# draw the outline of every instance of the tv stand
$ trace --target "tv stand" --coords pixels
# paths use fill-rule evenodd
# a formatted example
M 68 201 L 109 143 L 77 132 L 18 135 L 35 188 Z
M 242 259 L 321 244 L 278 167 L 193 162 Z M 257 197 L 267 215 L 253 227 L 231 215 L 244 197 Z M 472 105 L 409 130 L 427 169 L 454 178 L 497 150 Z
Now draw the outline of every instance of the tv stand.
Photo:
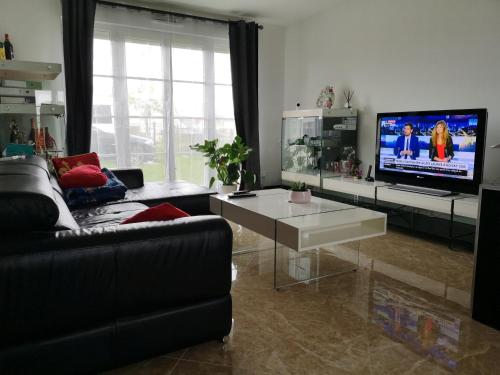
M 450 191 L 434 189 L 422 187 L 410 185 L 396 184 L 392 184 L 386 187 L 389 189 L 416 193 L 434 196 L 443 197 L 458 195 L 458 193 Z
M 419 219 L 419 215 L 427 216 L 441 220 L 447 220 L 449 224 L 444 223 L 443 227 L 433 232 L 434 234 L 448 239 L 451 249 L 455 240 L 464 239 L 470 237 L 472 223 L 477 219 L 478 205 L 478 196 L 463 194 L 457 194 L 446 196 L 438 196 L 393 189 L 386 183 L 380 181 L 368 182 L 362 179 L 355 179 L 348 177 L 338 177 L 323 178 L 320 193 L 322 197 L 328 198 L 334 196 L 349 203 L 358 205 L 373 209 L 378 209 L 392 213 L 389 223 L 398 221 L 397 225 L 406 223 L 413 231 L 419 228 L 425 233 L 432 232 L 433 225 Z M 397 218 L 399 216 L 402 221 Z

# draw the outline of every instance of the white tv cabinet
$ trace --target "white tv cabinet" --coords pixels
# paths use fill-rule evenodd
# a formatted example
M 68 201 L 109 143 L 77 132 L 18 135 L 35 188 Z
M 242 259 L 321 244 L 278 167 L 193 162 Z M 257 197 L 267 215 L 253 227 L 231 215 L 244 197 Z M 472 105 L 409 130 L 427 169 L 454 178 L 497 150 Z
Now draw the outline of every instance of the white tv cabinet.
M 322 182 L 322 193 L 326 195 L 330 193 L 340 193 L 354 196 L 353 199 L 357 203 L 362 197 L 372 201 L 375 206 L 382 206 L 386 203 L 394 204 L 411 208 L 411 213 L 416 209 L 424 210 L 449 216 L 451 223 L 449 229 L 449 238 L 450 249 L 453 245 L 453 240 L 461 236 L 456 236 L 454 232 L 454 223 L 464 218 L 475 221 L 478 214 L 478 197 L 473 195 L 461 194 L 450 196 L 442 197 L 391 189 L 389 189 L 389 184 L 380 181 L 368 182 L 363 179 L 355 179 L 348 177 L 332 177 L 330 178 L 324 178 Z

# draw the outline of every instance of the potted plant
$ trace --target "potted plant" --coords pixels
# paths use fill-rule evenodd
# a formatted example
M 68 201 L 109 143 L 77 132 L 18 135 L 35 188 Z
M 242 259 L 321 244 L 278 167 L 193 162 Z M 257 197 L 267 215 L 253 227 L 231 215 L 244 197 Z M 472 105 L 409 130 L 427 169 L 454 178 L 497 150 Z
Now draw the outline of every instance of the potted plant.
M 242 162 L 247 159 L 252 149 L 245 145 L 240 137 L 236 136 L 232 143 L 227 143 L 218 148 L 218 139 L 210 140 L 205 140 L 203 144 L 197 144 L 189 146 L 193 150 L 202 152 L 204 156 L 208 158 L 206 165 L 215 170 L 217 174 L 217 178 L 213 177 L 210 180 L 209 187 L 212 187 L 216 179 L 222 182 L 221 192 L 225 194 L 229 193 L 237 189 L 237 183 L 243 181 L 246 183 L 255 183 L 256 177 L 254 173 L 242 169 Z
M 303 182 L 298 181 L 292 184 L 290 193 L 289 200 L 292 203 L 297 203 L 301 204 L 305 203 L 309 203 L 311 199 L 311 193 L 310 189 L 308 189 L 306 184 Z

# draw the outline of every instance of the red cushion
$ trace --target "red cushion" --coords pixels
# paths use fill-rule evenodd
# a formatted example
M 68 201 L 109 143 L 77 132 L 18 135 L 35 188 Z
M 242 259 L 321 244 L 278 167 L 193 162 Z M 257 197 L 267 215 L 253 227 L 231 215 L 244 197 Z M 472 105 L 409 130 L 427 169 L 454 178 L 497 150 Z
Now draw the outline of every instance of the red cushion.
M 141 222 L 160 221 L 165 221 L 190 216 L 190 215 L 169 203 L 164 203 L 159 205 L 149 208 L 125 220 L 120 224 L 137 223 Z
M 72 156 L 60 158 L 53 158 L 52 162 L 59 178 L 65 173 L 77 166 L 86 165 L 95 165 L 100 169 L 101 167 L 98 155 L 94 152 L 90 153 Z
M 100 168 L 94 165 L 81 165 L 83 166 L 74 167 L 69 171 L 63 174 L 59 180 L 61 187 L 65 189 L 72 188 L 81 188 L 96 187 L 105 185 L 108 179 L 106 175 L 102 172 Z

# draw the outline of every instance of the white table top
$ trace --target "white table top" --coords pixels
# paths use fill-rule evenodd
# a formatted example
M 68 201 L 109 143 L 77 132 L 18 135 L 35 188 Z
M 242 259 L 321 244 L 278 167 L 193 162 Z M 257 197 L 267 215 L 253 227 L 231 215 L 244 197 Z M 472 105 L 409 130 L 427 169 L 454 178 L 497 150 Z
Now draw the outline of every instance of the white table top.
M 254 191 L 257 195 L 256 197 L 251 197 L 236 199 L 230 199 L 225 195 L 221 194 L 217 195 L 212 195 L 211 197 L 244 209 L 254 212 L 272 219 L 281 219 L 336 211 L 353 209 L 357 207 L 351 205 L 315 197 L 312 197 L 311 202 L 304 204 L 295 204 L 289 202 L 289 191 L 282 189 L 270 189 Z
M 297 251 L 306 251 L 323 245 L 355 241 L 386 234 L 386 214 L 334 201 L 313 197 L 308 204 L 294 204 L 289 202 L 289 191 L 281 189 L 254 191 L 258 196 L 236 199 L 230 199 L 225 195 L 210 195 L 213 212 L 287 246 Z
M 335 212 L 330 212 L 319 215 L 311 215 L 285 218 L 280 220 L 281 222 L 297 228 L 301 228 L 301 230 L 317 230 L 325 228 L 329 228 L 354 224 L 357 224 L 363 221 L 375 219 L 385 218 L 386 214 L 375 211 L 357 207 L 354 207 L 354 209 L 344 210 L 341 215 Z

